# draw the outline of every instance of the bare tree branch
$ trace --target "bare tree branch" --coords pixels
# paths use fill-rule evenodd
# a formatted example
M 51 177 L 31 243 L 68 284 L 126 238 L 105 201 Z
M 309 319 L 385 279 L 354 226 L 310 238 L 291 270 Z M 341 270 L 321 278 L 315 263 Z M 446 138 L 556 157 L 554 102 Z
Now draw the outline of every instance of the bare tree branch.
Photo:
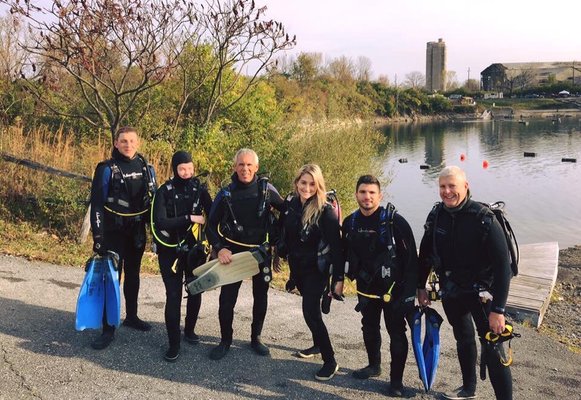
M 11 12 L 29 23 L 30 31 L 36 35 L 31 43 L 22 43 L 22 48 L 30 54 L 29 64 L 36 73 L 26 74 L 29 89 L 55 113 L 83 119 L 93 125 L 109 129 L 113 134 L 135 105 L 137 100 L 149 90 L 162 82 L 175 67 L 184 42 L 176 43 L 176 37 L 187 40 L 195 11 L 190 2 L 175 0 L 79 0 L 53 1 L 51 5 L 39 0 L 1 0 L 11 6 Z M 93 111 L 89 116 L 82 106 L 66 103 L 73 98 L 67 96 L 71 89 L 62 86 L 68 83 L 67 77 L 71 78 L 87 107 Z M 174 47 L 171 52 L 163 50 L 168 43 L 173 43 Z

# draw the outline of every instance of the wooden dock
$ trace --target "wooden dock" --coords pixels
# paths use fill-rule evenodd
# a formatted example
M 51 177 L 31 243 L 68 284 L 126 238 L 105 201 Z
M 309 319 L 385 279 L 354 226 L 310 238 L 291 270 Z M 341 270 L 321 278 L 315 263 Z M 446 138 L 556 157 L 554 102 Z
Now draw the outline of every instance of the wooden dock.
M 557 242 L 548 242 L 544 243 L 520 245 L 519 275 L 512 279 L 506 309 L 512 318 L 519 321 L 529 321 L 534 327 L 539 327 L 550 302 L 551 295 L 556 281 L 558 270 L 558 260 L 559 250 Z

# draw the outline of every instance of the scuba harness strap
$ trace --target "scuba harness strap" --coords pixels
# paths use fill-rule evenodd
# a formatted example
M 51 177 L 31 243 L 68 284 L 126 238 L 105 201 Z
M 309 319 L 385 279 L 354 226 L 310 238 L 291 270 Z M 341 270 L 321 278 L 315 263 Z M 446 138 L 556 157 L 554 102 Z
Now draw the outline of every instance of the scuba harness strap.
M 157 186 L 156 179 L 151 166 L 141 154 L 137 153 L 136 157 L 142 162 L 142 173 L 145 179 L 145 192 L 143 202 L 145 209 L 140 211 L 131 213 L 127 212 L 121 212 L 112 208 L 117 205 L 128 209 L 130 205 L 128 201 L 121 199 L 121 192 L 129 193 L 127 182 L 119 165 L 112 159 L 103 162 L 111 169 L 111 177 L 110 181 L 112 186 L 107 195 L 104 209 L 115 215 L 123 217 L 135 217 L 148 213 L 150 204 L 154 196 Z
M 264 243 L 268 243 L 269 239 L 268 225 L 269 219 L 266 214 L 270 211 L 270 193 L 268 189 L 268 176 L 262 176 L 257 180 L 257 184 L 259 192 L 259 201 L 257 213 L 257 218 L 264 220 L 264 227 L 263 227 L 265 234 Z M 244 232 L 244 227 L 238 222 L 232 206 L 232 196 L 230 184 L 222 189 L 224 202 L 226 203 L 227 211 L 232 221 L 233 225 L 234 233 L 241 234 Z M 221 223 L 219 223 L 217 227 L 218 234 L 225 240 L 236 245 L 248 248 L 256 248 L 260 246 L 260 244 L 251 244 L 242 242 L 229 237 L 221 231 Z
M 505 216 L 504 209 L 505 203 L 500 201 L 490 204 L 474 201 L 472 201 L 467 211 L 476 215 L 481 222 L 482 233 L 482 237 L 481 241 L 482 245 L 486 242 L 491 226 L 495 218 L 499 222 L 504 234 L 509 252 L 510 265 L 513 277 L 518 274 L 519 252 L 518 244 L 513 229 Z M 432 270 L 428 281 L 432 289 L 430 296 L 431 300 L 437 300 L 442 293 L 441 291 L 433 293 L 436 284 L 439 284 L 438 275 L 444 272 L 442 269 L 441 260 L 437 252 L 436 237 L 436 232 L 438 224 L 438 217 L 444 205 L 440 202 L 436 202 L 427 218 L 425 225 L 424 224 L 425 231 L 430 233 L 432 241 L 432 252 L 431 256 Z
M 192 270 L 198 265 L 188 265 L 196 262 L 195 258 L 201 255 L 207 257 L 210 251 L 210 246 L 205 233 L 205 226 L 195 223 L 191 224 L 186 230 L 184 238 L 180 232 L 175 232 L 176 238 L 176 243 L 168 243 L 167 239 L 161 237 L 161 235 L 170 239 L 170 233 L 166 231 L 157 231 L 154 221 L 154 209 L 155 195 L 151 204 L 150 222 L 151 230 L 155 239 L 160 245 L 170 248 L 175 248 L 178 256 L 170 269 L 176 274 L 180 259 L 183 259 L 187 268 Z M 200 194 L 201 184 L 198 178 L 203 173 L 193 178 L 193 191 L 195 195 L 191 210 L 191 215 L 203 215 L 201 208 L 201 196 Z M 173 208 L 173 217 L 178 216 L 177 201 L 176 202 L 175 188 L 171 181 L 165 182 L 167 196 L 166 201 L 166 206 Z M 188 237 L 189 232 L 192 238 Z M 168 199 L 171 204 L 168 204 Z
M 257 249 L 262 251 L 266 254 L 270 255 L 270 238 L 268 226 L 270 221 L 270 192 L 268 188 L 268 183 L 269 179 L 266 174 L 258 178 L 257 182 L 259 201 L 257 213 L 257 218 L 264 221 L 263 232 L 264 230 L 264 239 L 261 244 L 245 243 L 228 236 L 222 232 L 221 223 L 217 224 L 217 233 L 226 241 L 235 245 L 249 249 Z M 237 219 L 232 204 L 232 196 L 230 184 L 222 188 L 223 195 L 223 199 L 226 204 L 227 212 L 232 220 L 234 233 L 239 235 L 245 232 L 244 228 Z M 265 257 L 264 261 L 260 265 L 260 272 L 265 282 L 269 283 L 272 279 L 272 270 L 269 258 Z
M 386 250 L 378 256 L 374 262 L 376 267 L 371 274 L 366 271 L 357 265 L 357 270 L 353 275 L 355 278 L 369 284 L 381 273 L 381 279 L 385 281 L 387 285 L 387 289 L 385 293 L 381 295 L 366 293 L 358 288 L 356 293 L 361 296 L 355 310 L 360 311 L 366 304 L 369 299 L 379 299 L 388 304 L 392 299 L 392 292 L 397 282 L 397 276 L 392 270 L 396 268 L 396 260 L 397 256 L 395 239 L 394 234 L 394 216 L 397 211 L 393 204 L 389 203 L 380 210 L 378 235 L 380 245 Z M 360 217 L 360 212 L 358 209 L 352 216 L 351 221 L 350 232 L 358 232 L 356 219 Z M 353 248 L 349 251 L 353 254 Z

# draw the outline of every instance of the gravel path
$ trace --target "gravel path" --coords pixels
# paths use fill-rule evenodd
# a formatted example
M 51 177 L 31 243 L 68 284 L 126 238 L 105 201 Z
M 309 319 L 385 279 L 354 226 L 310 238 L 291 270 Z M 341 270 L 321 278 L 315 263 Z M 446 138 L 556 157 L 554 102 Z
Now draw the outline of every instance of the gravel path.
M 161 359 L 167 342 L 163 321 L 164 291 L 160 276 L 143 276 L 140 303 L 140 317 L 153 323 L 153 331 L 146 333 L 120 328 L 111 347 L 98 353 L 89 346 L 96 332 L 75 332 L 74 327 L 75 302 L 84 273 L 82 268 L 56 266 L 9 256 L 0 256 L 0 399 L 251 399 L 383 399 L 387 388 L 388 374 L 388 337 L 384 332 L 383 359 L 383 375 L 368 381 L 356 381 L 351 376 L 352 371 L 365 365 L 367 361 L 361 338 L 360 317 L 354 310 L 354 299 L 348 299 L 344 304 L 332 303 L 331 313 L 326 319 L 341 369 L 334 379 L 324 384 L 312 379 L 321 362 L 320 357 L 313 360 L 301 360 L 291 355 L 295 350 L 311 346 L 311 340 L 300 310 L 300 300 L 297 296 L 274 290 L 270 291 L 269 310 L 263 334 L 264 341 L 271 346 L 272 357 L 259 357 L 249 347 L 251 305 L 250 284 L 244 282 L 236 309 L 234 346 L 224 359 L 216 362 L 208 359 L 209 350 L 219 341 L 217 313 L 218 290 L 204 294 L 201 314 L 197 330 L 203 342 L 194 346 L 183 343 L 181 356 L 176 363 L 170 364 Z M 524 338 L 513 341 L 515 360 L 513 370 L 515 399 L 581 399 L 580 355 L 570 351 L 565 345 L 533 329 L 517 325 L 516 329 Z M 418 399 L 432 399 L 460 384 L 460 378 L 450 326 L 444 322 L 441 333 L 443 342 L 440 366 L 434 389 L 430 394 L 423 394 L 411 348 L 405 373 L 406 396 Z M 493 399 L 490 382 L 479 383 L 478 393 L 481 399 Z

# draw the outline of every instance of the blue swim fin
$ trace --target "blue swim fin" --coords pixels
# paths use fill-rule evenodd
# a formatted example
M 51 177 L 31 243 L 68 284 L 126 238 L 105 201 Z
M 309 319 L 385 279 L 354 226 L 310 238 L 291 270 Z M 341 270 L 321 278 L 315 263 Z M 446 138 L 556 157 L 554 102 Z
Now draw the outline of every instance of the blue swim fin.
M 437 311 L 431 308 L 427 308 L 423 311 L 426 318 L 425 338 L 423 344 L 423 349 L 427 381 L 427 391 L 432 387 L 435 380 L 439 360 L 440 348 L 440 339 L 439 332 L 443 319 Z
M 435 380 L 439 357 L 440 347 L 439 330 L 443 319 L 436 310 L 428 307 L 421 309 L 418 306 L 415 313 L 409 322 L 411 330 L 412 342 L 413 349 L 417 364 L 420 378 L 424 386 L 426 393 L 430 390 Z M 422 341 L 422 319 L 425 314 L 426 320 L 424 336 Z
M 119 327 L 120 323 L 120 311 L 121 305 L 120 292 L 119 275 L 118 270 L 119 256 L 115 253 L 110 252 L 105 258 L 106 263 L 105 270 L 105 277 L 104 281 L 105 287 L 105 305 L 107 324 L 111 326 Z
M 79 331 L 86 329 L 97 329 L 102 327 L 103 312 L 105 300 L 104 279 L 104 275 L 106 264 L 101 257 L 95 255 L 88 260 L 85 270 L 86 272 L 79 294 L 77 302 L 76 313 L 75 329 Z
M 416 311 L 413 316 L 409 322 L 411 331 L 412 345 L 416 361 L 418 368 L 419 376 L 424 386 L 426 393 L 428 390 L 428 378 L 427 378 L 425 361 L 422 343 L 422 318 L 424 313 L 423 310 L 416 306 Z

